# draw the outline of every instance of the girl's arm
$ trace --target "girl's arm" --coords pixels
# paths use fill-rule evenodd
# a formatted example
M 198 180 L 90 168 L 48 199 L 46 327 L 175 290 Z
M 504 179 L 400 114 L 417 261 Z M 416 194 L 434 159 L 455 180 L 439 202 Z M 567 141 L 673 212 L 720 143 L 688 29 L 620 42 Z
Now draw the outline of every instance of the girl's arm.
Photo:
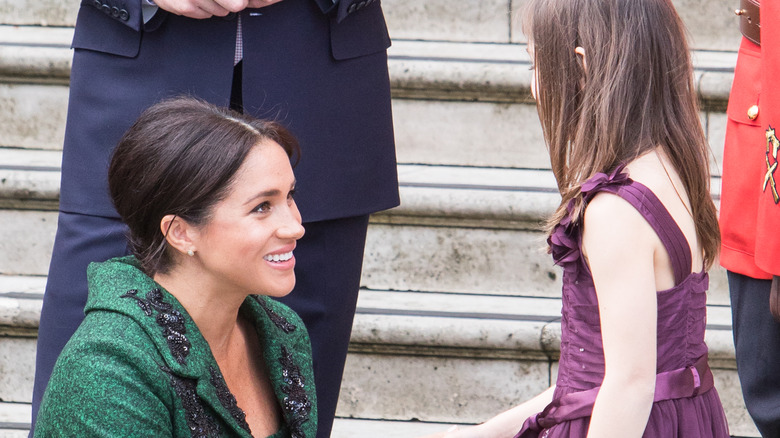
M 583 246 L 592 274 L 598 299 L 605 364 L 605 377 L 594 405 L 588 437 L 641 437 L 645 429 L 652 406 L 655 386 L 657 343 L 657 303 L 654 266 L 654 252 L 662 246 L 655 232 L 638 211 L 622 198 L 608 193 L 601 193 L 592 200 L 586 210 L 584 220 Z
M 555 386 L 553 386 L 531 399 L 490 419 L 484 423 L 478 425 L 427 436 L 422 438 L 513 438 L 521 428 L 527 418 L 541 411 L 551 402 Z

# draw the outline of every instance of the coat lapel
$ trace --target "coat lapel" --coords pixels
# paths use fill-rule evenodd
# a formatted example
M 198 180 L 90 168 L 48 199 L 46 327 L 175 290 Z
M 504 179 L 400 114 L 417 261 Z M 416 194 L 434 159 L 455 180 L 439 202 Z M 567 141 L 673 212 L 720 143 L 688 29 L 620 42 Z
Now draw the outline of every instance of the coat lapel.
M 307 431 L 316 431 L 316 427 L 311 426 L 316 423 L 316 396 L 311 364 L 311 356 L 301 351 L 300 346 L 295 344 L 305 338 L 305 328 L 297 326 L 275 310 L 279 304 L 265 296 L 250 296 L 245 304 L 251 307 L 253 315 L 257 315 L 256 327 L 263 349 L 263 358 L 271 378 L 276 397 L 281 408 L 285 423 L 291 438 L 308 438 Z
M 138 298 L 139 306 L 148 306 L 158 311 L 154 318 L 147 318 L 145 325 L 158 325 L 156 340 L 158 347 L 165 362 L 163 370 L 170 376 L 172 385 L 181 399 L 186 412 L 188 427 L 192 430 L 193 426 L 204 433 L 194 433 L 193 436 L 216 436 L 221 425 L 223 435 L 239 437 L 251 437 L 244 413 L 237 405 L 235 398 L 229 390 L 215 360 L 208 344 L 187 312 L 175 298 L 163 290 L 155 289 L 146 294 L 145 300 Z M 154 328 L 149 326 L 149 331 L 154 333 Z
M 103 284 L 100 293 L 91 295 L 85 311 L 108 310 L 125 314 L 141 326 L 154 344 L 162 360 L 159 367 L 167 376 L 185 411 L 186 425 L 194 437 L 210 437 L 224 435 L 243 437 L 251 437 L 241 411 L 236 406 L 235 399 L 227 388 L 208 344 L 187 312 L 177 299 L 138 269 L 137 262 L 130 256 L 90 267 L 90 277 L 101 278 L 98 272 L 102 269 L 111 269 L 110 284 Z M 119 265 L 104 266 L 111 262 Z M 132 289 L 126 290 L 128 285 L 133 285 Z

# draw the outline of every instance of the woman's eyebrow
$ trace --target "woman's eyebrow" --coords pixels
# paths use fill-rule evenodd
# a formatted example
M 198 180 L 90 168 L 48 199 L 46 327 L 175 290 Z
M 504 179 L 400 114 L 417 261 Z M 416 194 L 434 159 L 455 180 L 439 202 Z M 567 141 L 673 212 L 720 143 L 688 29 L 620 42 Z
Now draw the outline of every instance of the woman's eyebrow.
M 245 204 L 249 204 L 259 198 L 273 197 L 281 194 L 281 191 L 278 189 L 272 189 L 270 190 L 262 191 L 252 196 L 245 201 Z M 297 180 L 294 180 L 290 186 L 290 190 L 292 190 L 296 187 Z
M 273 190 L 269 190 L 258 193 L 252 196 L 245 201 L 245 204 L 248 204 L 256 200 L 256 199 L 270 197 L 278 196 L 281 192 L 280 190 L 276 189 L 271 189 Z

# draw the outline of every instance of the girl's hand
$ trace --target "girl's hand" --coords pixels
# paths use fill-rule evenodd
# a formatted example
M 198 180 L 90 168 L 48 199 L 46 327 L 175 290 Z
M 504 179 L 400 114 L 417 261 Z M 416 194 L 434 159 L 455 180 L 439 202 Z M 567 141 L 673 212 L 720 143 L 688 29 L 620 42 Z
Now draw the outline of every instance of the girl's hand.
M 449 429 L 447 431 L 425 436 L 419 438 L 503 438 L 499 432 L 498 436 L 495 431 L 491 431 L 485 423 L 484 423 L 473 426 L 453 426 Z M 514 434 L 514 433 L 508 437 L 511 438 Z
M 419 438 L 477 438 L 477 436 L 474 432 L 477 427 L 478 426 L 462 428 L 460 426 L 454 425 L 445 431 L 431 435 L 429 435 Z
M 428 435 L 419 438 L 455 438 L 455 437 L 454 433 L 458 431 L 459 427 L 455 425 L 446 430 L 446 431 L 430 435 Z

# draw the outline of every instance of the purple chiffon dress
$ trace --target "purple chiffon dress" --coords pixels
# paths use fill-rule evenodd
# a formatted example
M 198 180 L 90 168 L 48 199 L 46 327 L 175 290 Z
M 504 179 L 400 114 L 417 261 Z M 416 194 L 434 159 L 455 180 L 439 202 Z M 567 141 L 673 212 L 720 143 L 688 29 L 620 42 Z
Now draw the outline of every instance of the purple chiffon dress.
M 630 179 L 621 166 L 609 175 L 601 173 L 588 180 L 581 188 L 586 203 L 601 191 L 615 194 L 626 200 L 639 211 L 657 233 L 671 258 L 676 286 L 657 292 L 658 311 L 657 326 L 657 371 L 655 399 L 643 437 L 676 438 L 729 438 L 725 415 L 707 363 L 707 347 L 704 341 L 706 321 L 706 292 L 708 288 L 708 274 L 704 271 L 691 273 L 691 250 L 684 235 L 658 198 L 647 187 Z M 552 403 L 541 412 L 528 419 L 515 438 L 546 437 L 586 437 L 594 402 L 604 376 L 604 360 L 597 297 L 590 270 L 581 253 L 582 221 L 572 222 L 568 216 L 556 227 L 549 240 L 555 262 L 563 267 L 563 275 L 560 365 Z

